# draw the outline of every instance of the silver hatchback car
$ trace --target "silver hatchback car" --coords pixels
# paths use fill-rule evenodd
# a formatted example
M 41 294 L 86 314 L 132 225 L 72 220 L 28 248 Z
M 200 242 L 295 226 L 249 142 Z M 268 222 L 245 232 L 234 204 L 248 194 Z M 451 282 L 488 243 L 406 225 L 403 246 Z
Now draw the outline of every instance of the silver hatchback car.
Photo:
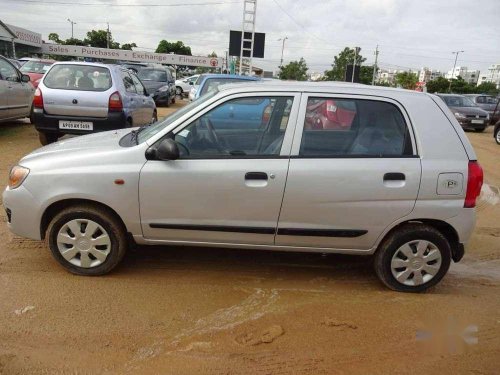
M 39 149 L 26 156 L 11 170 L 9 185 L 2 196 L 10 229 L 17 235 L 38 240 L 46 237 L 54 258 L 70 272 L 81 275 L 102 275 L 112 270 L 124 257 L 130 238 L 139 244 L 191 245 L 293 251 L 374 255 L 376 273 L 384 284 L 394 290 L 411 292 L 422 291 L 438 283 L 448 271 L 451 260 L 460 261 L 475 224 L 475 204 L 481 188 L 483 175 L 472 147 L 454 116 L 438 97 L 425 93 L 338 83 L 295 83 L 262 82 L 243 85 L 226 85 L 179 110 L 161 122 L 133 131 L 126 129 L 65 140 Z
M 33 103 L 33 121 L 39 134 L 40 142 L 44 145 L 54 142 L 61 136 L 65 134 L 83 134 L 144 125 L 157 121 L 157 113 L 154 101 L 135 74 L 121 66 L 96 63 L 70 62 L 55 63 L 47 72 L 35 92 Z

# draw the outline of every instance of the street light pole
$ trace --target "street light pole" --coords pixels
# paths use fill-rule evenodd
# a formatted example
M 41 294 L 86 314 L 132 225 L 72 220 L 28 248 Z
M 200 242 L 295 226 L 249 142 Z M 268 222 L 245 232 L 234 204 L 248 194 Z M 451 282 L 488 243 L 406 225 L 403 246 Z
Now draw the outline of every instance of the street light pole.
M 74 22 L 68 18 L 67 21 L 71 23 L 71 37 L 73 40 L 74 36 L 74 29 L 73 27 L 75 23 L 76 25 L 76 22 Z
M 451 53 L 456 55 L 452 72 L 449 84 L 449 92 L 451 92 L 451 86 L 452 80 L 454 76 L 455 72 L 453 71 L 455 70 L 458 57 L 459 53 L 463 53 L 465 51 L 461 50 L 463 51 L 455 51 Z
M 354 82 L 354 78 L 356 66 L 357 54 L 359 53 L 360 47 L 355 47 L 355 53 L 353 62 L 352 77 L 351 81 L 352 83 Z
M 284 51 L 285 41 L 289 38 L 286 36 L 283 38 L 278 39 L 278 41 L 282 41 L 282 49 L 281 54 L 280 67 L 284 66 L 283 65 L 283 61 Z

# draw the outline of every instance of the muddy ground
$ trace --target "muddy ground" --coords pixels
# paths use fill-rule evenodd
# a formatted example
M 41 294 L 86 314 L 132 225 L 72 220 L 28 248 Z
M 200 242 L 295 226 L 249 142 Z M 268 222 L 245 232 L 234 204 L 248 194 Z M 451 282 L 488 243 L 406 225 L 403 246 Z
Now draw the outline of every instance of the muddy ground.
M 425 294 L 405 294 L 389 291 L 380 284 L 372 271 L 370 258 L 327 255 L 177 247 L 159 247 L 141 248 L 128 254 L 123 265 L 110 275 L 102 277 L 77 277 L 66 272 L 54 261 L 43 243 L 15 237 L 8 231 L 3 210 L 0 215 L 0 374 L 389 374 L 416 373 L 449 374 L 500 374 L 500 166 L 500 147 L 495 144 L 491 128 L 482 134 L 468 133 L 484 169 L 486 184 L 478 210 L 478 225 L 461 264 L 452 264 L 449 274 L 437 287 Z M 40 146 L 32 125 L 18 121 L 0 124 L 0 182 L 6 184 L 8 169 L 23 155 Z

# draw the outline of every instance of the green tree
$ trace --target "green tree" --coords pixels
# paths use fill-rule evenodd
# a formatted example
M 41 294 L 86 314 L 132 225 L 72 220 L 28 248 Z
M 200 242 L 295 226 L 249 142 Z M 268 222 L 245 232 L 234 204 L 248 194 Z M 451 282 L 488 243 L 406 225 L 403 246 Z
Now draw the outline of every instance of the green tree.
M 137 47 L 136 43 L 125 43 L 123 44 L 122 44 L 120 48 L 123 50 L 133 50 L 131 49 Z
M 49 40 L 54 42 L 58 44 L 62 44 L 62 41 L 60 39 L 58 34 L 56 33 L 49 33 L 48 38 Z
M 180 55 L 186 55 L 190 56 L 192 55 L 190 47 L 185 45 L 182 41 L 173 42 L 169 42 L 165 40 L 161 40 L 159 43 L 157 48 L 155 52 L 158 53 L 172 53 Z
M 366 61 L 366 57 L 364 59 L 360 53 L 356 54 L 354 49 L 346 47 L 335 57 L 332 65 L 332 69 L 324 72 L 324 76 L 323 80 L 330 81 L 344 81 L 347 67 L 347 65 L 353 64 L 355 55 L 356 55 L 356 64 L 359 65 Z M 371 76 L 370 78 L 370 84 L 371 82 Z
M 475 85 L 472 85 L 467 82 L 460 76 L 458 76 L 458 77 L 451 80 L 451 92 L 454 93 L 461 94 L 474 93 L 476 88 Z
M 418 81 L 418 77 L 415 73 L 411 72 L 400 72 L 395 75 L 395 79 L 396 85 L 400 86 L 405 89 L 414 90 Z
M 444 93 L 448 91 L 449 87 L 449 80 L 443 77 L 437 77 L 437 78 L 426 83 L 427 92 L 432 93 Z
M 374 67 L 372 66 L 361 66 L 360 69 L 360 83 L 368 85 L 371 85 L 373 76 Z
M 94 47 L 103 48 L 107 48 L 107 43 L 108 34 L 107 30 L 92 30 L 86 33 L 87 37 L 84 39 L 84 43 L 89 46 Z M 109 32 L 109 48 L 116 49 L 120 48 L 120 43 L 116 42 L 113 40 L 111 32 Z
M 286 65 L 280 67 L 279 78 L 283 80 L 292 80 L 303 81 L 307 80 L 307 74 L 308 68 L 305 60 L 302 58 L 298 61 L 293 61 Z
M 500 91 L 498 88 L 497 90 L 496 84 L 491 82 L 483 82 L 475 88 L 475 92 L 477 93 L 493 95 L 498 95 Z

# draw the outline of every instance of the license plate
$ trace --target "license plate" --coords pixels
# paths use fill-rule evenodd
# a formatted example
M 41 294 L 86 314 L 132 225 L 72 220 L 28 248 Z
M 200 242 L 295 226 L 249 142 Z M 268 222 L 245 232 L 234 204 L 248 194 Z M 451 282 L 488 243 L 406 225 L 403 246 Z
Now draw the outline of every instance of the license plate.
M 471 120 L 471 123 L 476 124 L 483 124 L 484 122 L 484 120 Z
M 93 129 L 93 124 L 92 122 L 80 121 L 74 121 L 60 120 L 59 123 L 59 128 L 61 129 L 82 130 L 92 131 Z

